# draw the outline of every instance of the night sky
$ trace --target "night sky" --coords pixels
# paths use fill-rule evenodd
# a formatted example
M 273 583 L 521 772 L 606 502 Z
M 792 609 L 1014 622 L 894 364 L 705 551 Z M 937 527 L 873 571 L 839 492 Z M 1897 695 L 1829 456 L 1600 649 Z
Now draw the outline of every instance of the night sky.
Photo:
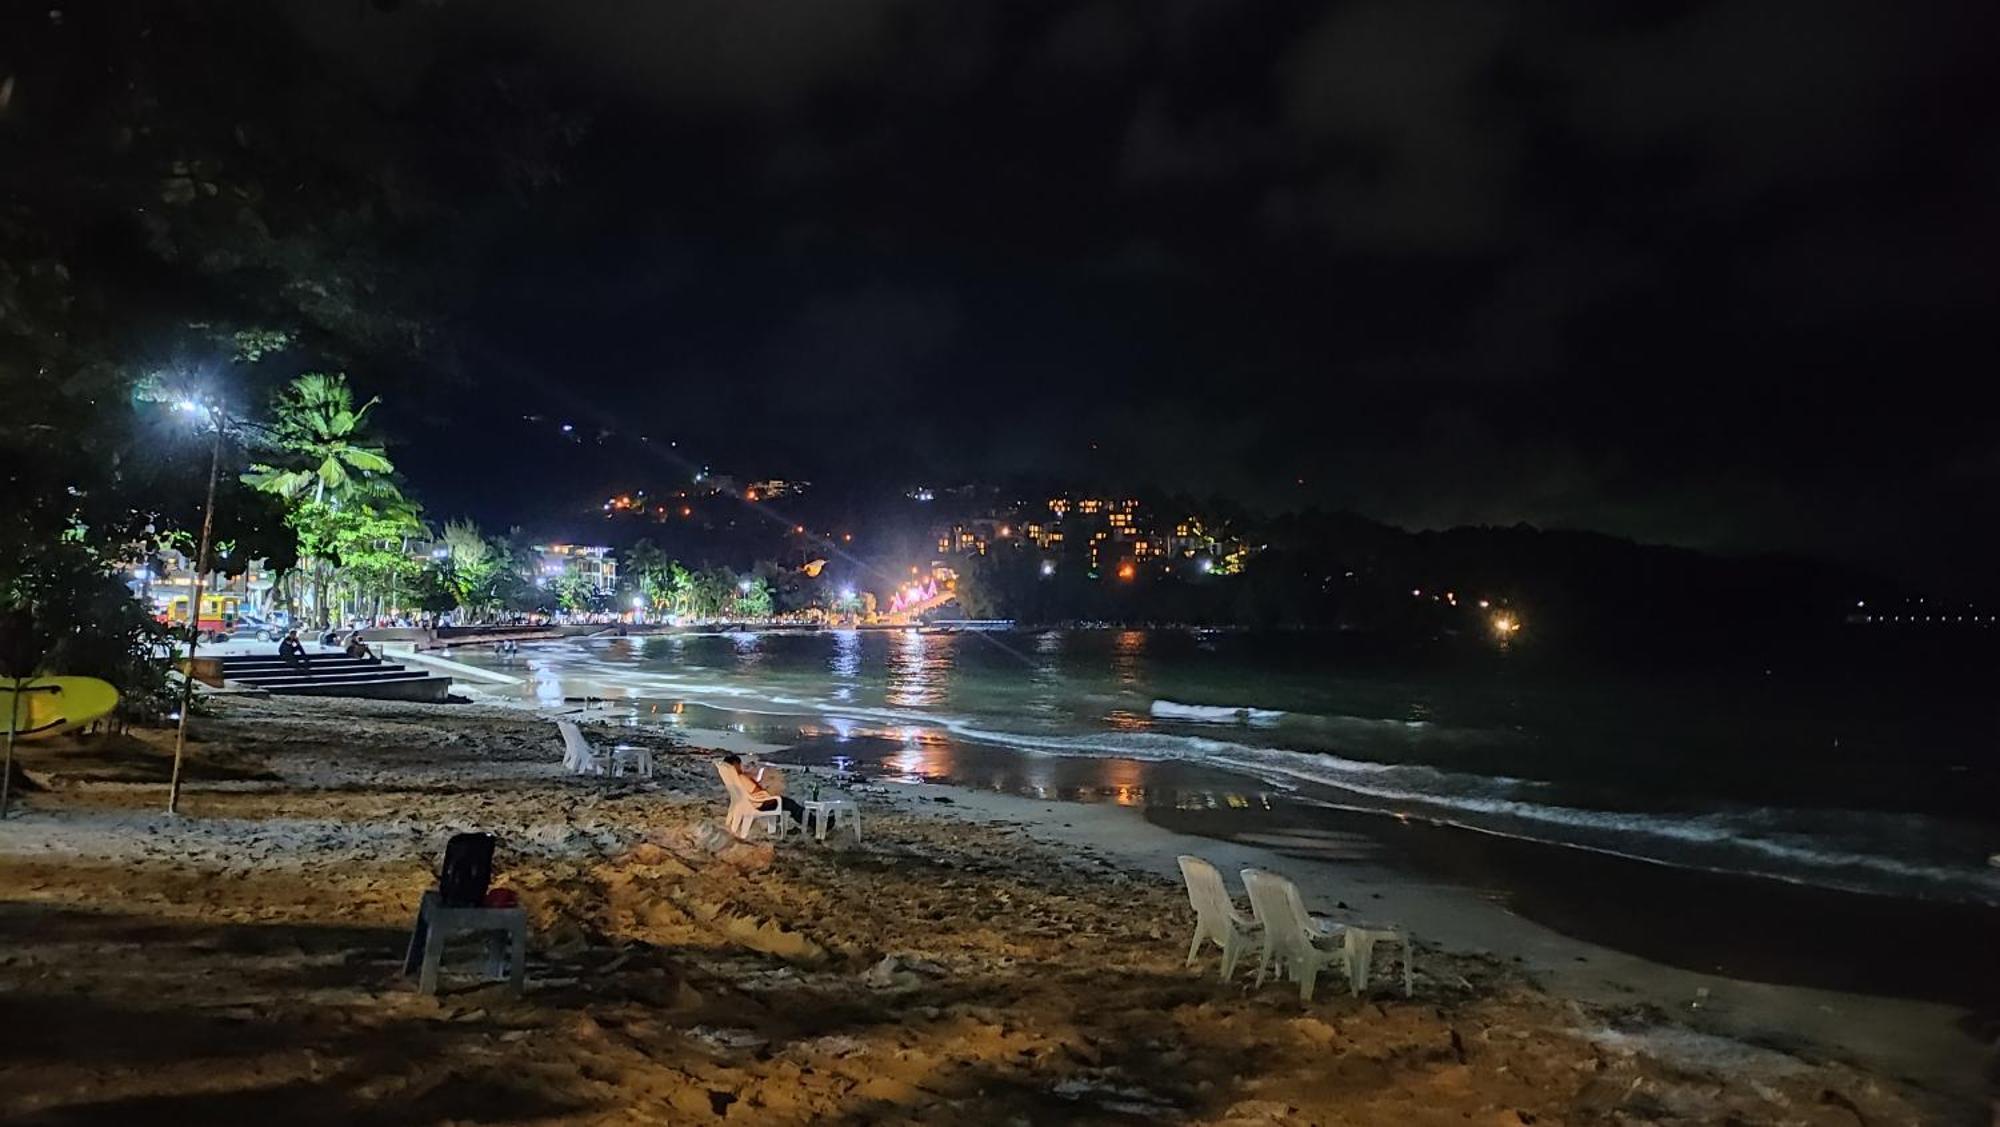
M 1805 549 L 1956 580 L 1992 572 L 2000 493 L 1994 261 L 2000 249 L 2000 6 L 1869 2 L 1593 3 L 850 2 L 296 3 L 293 18 L 342 73 L 394 106 L 475 43 L 532 65 L 588 111 L 560 183 L 479 229 L 480 282 L 465 299 L 466 383 L 445 394 L 378 388 L 421 439 L 399 457 L 432 507 L 506 525 L 612 485 L 641 486 L 682 473 L 681 456 L 739 474 L 887 485 L 1040 475 L 1111 487 L 1227 494 L 1268 510 L 1323 505 L 1416 527 L 1525 521 L 1728 550 Z

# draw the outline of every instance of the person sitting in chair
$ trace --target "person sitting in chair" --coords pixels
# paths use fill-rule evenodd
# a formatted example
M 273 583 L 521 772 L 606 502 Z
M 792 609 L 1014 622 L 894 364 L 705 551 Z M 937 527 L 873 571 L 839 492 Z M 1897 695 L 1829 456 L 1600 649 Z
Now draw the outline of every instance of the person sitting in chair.
M 737 774 L 750 802 L 761 810 L 783 809 L 803 830 L 807 826 L 805 810 L 802 804 L 791 798 L 769 792 L 761 784 L 758 779 L 743 769 L 741 758 L 732 752 L 724 757 L 724 763 Z
M 357 629 L 349 635 L 345 648 L 345 653 L 348 657 L 367 662 L 378 662 L 382 659 L 364 642 L 361 631 Z

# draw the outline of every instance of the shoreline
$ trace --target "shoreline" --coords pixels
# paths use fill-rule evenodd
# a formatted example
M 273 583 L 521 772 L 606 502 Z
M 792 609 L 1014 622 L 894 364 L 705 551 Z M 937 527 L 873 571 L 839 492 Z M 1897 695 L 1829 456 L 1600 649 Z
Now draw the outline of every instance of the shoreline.
M 1017 823 L 1030 838 L 1068 849 L 1084 849 L 1167 879 L 1178 880 L 1177 855 L 1190 852 L 1215 863 L 1233 889 L 1237 869 L 1254 867 L 1282 873 L 1298 884 L 1309 907 L 1319 911 L 1343 903 L 1411 929 L 1419 941 L 1516 964 L 1546 990 L 1577 1001 L 1606 1007 L 1651 1006 L 1699 1032 L 1883 1070 L 1961 1099 L 1978 1099 L 1983 1091 L 1980 1075 L 1991 1050 L 1963 1030 L 1971 1013 L 1958 1005 L 1753 981 L 1679 968 L 1556 932 L 1471 889 L 1418 875 L 1406 868 L 1365 860 L 1344 860 L 1335 865 L 1280 847 L 1216 839 L 1160 825 L 1141 810 L 1109 804 L 1065 804 L 939 783 L 910 784 L 904 802 L 937 816 Z
M 705 747 L 771 752 L 745 734 L 588 725 L 592 740 L 653 746 L 661 775 L 649 784 L 562 776 L 550 710 L 270 700 L 226 701 L 197 725 L 183 819 L 160 815 L 161 747 L 144 739 L 30 752 L 26 766 L 49 787 L 0 830 L 0 964 L 0 1001 L 19 1018 L 0 1040 L 0 1118 L 73 1123 L 63 1108 L 94 1109 L 121 1122 L 289 1115 L 316 1099 L 325 1117 L 482 1118 L 510 1107 L 550 1121 L 884 1121 L 1438 1122 L 1609 1119 L 1851 1122 L 1979 1122 L 1976 1070 L 1958 1083 L 1906 1085 L 1892 1059 L 1858 1068 L 1840 1058 L 1747 1032 L 1774 997 L 1847 1008 L 1824 1019 L 1884 1036 L 1914 1011 L 1723 982 L 1700 1017 L 1652 1001 L 1642 962 L 1606 953 L 1566 964 L 1578 947 L 1465 892 L 1364 861 L 1327 867 L 1270 848 L 1187 836 L 1127 808 L 1090 807 L 931 785 L 858 787 L 868 825 L 864 842 L 719 845 L 712 827 L 723 806 Z M 1381 987 L 1366 1001 L 1329 987 L 1308 1007 L 1288 987 L 1217 983 L 1214 954 L 1183 970 L 1190 916 L 1172 857 L 1186 850 L 1232 869 L 1258 863 L 1294 877 L 1314 908 L 1344 901 L 1415 931 L 1418 997 Z M 519 889 L 534 921 L 526 999 L 481 986 L 421 999 L 393 974 L 408 913 L 448 832 L 477 826 L 502 833 L 498 882 Z M 1962 1047 L 1906 1040 L 1947 1067 Z

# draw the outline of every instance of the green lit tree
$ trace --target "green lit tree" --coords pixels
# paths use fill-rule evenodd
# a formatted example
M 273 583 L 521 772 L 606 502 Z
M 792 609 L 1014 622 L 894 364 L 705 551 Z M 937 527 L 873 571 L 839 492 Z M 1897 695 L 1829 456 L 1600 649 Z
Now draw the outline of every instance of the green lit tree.
M 669 606 L 677 616 L 688 616 L 694 614 L 694 604 L 698 585 L 696 574 L 678 562 L 669 562 L 664 584 Z
M 445 585 L 452 593 L 457 606 L 468 614 L 475 614 L 490 609 L 501 601 L 503 577 L 507 572 L 505 558 L 471 521 L 448 521 L 439 537 L 447 553 L 442 568 Z
M 739 581 L 736 596 L 736 605 L 739 616 L 749 618 L 769 618 L 775 610 L 775 602 L 772 588 L 769 582 L 762 577 L 752 576 Z
M 600 594 L 595 585 L 589 578 L 577 572 L 569 571 L 558 577 L 553 584 L 558 604 L 562 610 L 573 614 L 585 613 L 598 608 L 601 601 Z
M 365 426 L 367 416 L 380 399 L 371 399 L 357 408 L 344 375 L 310 374 L 299 376 L 277 394 L 273 402 L 270 441 L 277 456 L 273 463 L 254 463 L 243 477 L 247 485 L 285 497 L 338 503 L 355 484 L 371 475 L 389 475 L 394 467 Z
M 359 558 L 369 543 L 367 565 L 385 577 L 390 564 L 379 554 L 392 539 L 400 551 L 403 538 L 416 528 L 416 508 L 392 483 L 393 466 L 365 425 L 376 399 L 357 406 L 344 376 L 309 373 L 293 380 L 273 397 L 272 417 L 262 436 L 269 460 L 253 463 L 241 477 L 246 485 L 282 499 L 288 507 L 287 522 L 298 538 L 300 571 L 310 584 L 310 614 L 322 626 L 332 617 L 329 591 L 338 581 L 342 547 Z
M 662 550 L 649 539 L 642 538 L 621 554 L 621 574 L 625 576 L 634 591 L 644 597 L 649 605 L 664 608 L 671 605 L 672 591 L 670 580 L 670 570 L 674 565 Z

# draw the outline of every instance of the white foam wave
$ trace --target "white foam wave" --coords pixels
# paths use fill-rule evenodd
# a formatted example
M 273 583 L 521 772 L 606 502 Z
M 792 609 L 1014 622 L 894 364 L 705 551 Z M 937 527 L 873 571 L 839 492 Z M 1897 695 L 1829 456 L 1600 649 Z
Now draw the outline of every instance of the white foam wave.
M 1209 723 L 1239 723 L 1272 724 L 1287 714 L 1282 710 L 1263 709 L 1247 706 L 1222 706 L 1187 704 L 1157 698 L 1151 703 L 1150 714 L 1158 718 L 1185 720 Z

